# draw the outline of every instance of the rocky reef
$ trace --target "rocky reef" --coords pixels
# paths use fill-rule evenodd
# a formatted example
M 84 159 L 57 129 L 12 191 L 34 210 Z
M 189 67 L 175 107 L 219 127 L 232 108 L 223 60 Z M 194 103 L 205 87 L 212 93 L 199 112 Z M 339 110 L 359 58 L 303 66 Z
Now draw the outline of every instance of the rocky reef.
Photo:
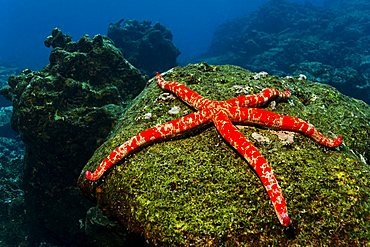
M 20 139 L 5 137 L 0 134 L 0 229 L 1 227 L 0 236 L 0 245 L 5 246 L 14 246 L 23 243 L 27 234 L 24 224 L 25 220 L 23 183 L 23 156 L 24 148 Z
M 4 107 L 0 107 L 0 137 L 14 138 L 16 137 L 16 133 L 11 129 L 10 122 L 12 114 L 12 106 L 2 106 Z
M 21 71 L 16 67 L 12 66 L 3 64 L 0 63 L 0 88 L 6 85 L 8 77 L 12 75 L 18 74 Z M 11 104 L 11 102 L 7 100 L 1 95 L 0 96 L 0 107 L 6 106 L 10 106 Z M 1 133 L 0 135 L 1 137 Z
M 150 21 L 124 20 L 123 19 L 115 23 L 110 24 L 107 33 L 108 37 L 112 39 L 117 47 L 120 48 L 125 58 L 136 67 L 146 74 L 151 76 L 158 71 L 164 71 L 176 66 L 176 58 L 180 55 L 180 51 L 175 46 L 172 41 L 173 37 L 171 31 L 159 23 L 152 24 Z
M 23 179 L 23 161 L 24 147 L 22 142 L 15 132 L 10 126 L 12 111 L 12 106 L 1 106 L 2 103 L 9 105 L 9 100 L 1 102 L 0 98 L 0 229 L 0 245 L 7 246 L 13 246 L 22 243 L 27 235 L 24 226 L 24 202 Z M 16 71 L 3 66 L 4 67 L 0 67 L 0 76 L 1 84 L 6 81 L 5 76 L 6 74 L 11 75 Z
M 309 79 L 332 85 L 347 95 L 358 98 L 370 104 L 370 44 L 370 7 L 367 1 L 327 1 L 325 8 L 307 4 L 299 4 L 283 0 L 276 1 L 272 0 L 261 6 L 258 11 L 247 16 L 221 25 L 215 33 L 208 51 L 202 59 L 210 63 L 221 64 L 232 63 L 256 71 L 264 70 L 277 75 L 294 75 L 305 74 Z
M 253 126 L 236 125 L 238 129 L 252 141 L 272 166 L 286 198 L 289 213 L 294 223 L 295 239 L 290 239 L 285 235 L 261 182 L 244 159 L 227 144 L 218 133 L 213 125 L 205 126 L 176 138 L 148 145 L 126 158 L 97 181 L 86 181 L 84 174 L 86 170 L 93 170 L 116 147 L 143 130 L 193 112 L 192 108 L 159 88 L 153 80 L 133 102 L 104 144 L 98 148 L 81 173 L 78 183 L 84 194 L 97 202 L 98 206 L 106 216 L 119 222 L 121 226 L 144 236 L 152 246 L 259 246 L 276 245 L 293 246 L 348 245 L 359 246 L 369 242 L 370 220 L 370 173 L 368 167 L 370 156 L 368 135 L 370 131 L 370 106 L 361 101 L 345 96 L 331 86 L 310 81 L 301 76 L 280 78 L 263 73 L 255 73 L 236 66 L 212 66 L 202 63 L 173 69 L 165 73 L 165 80 L 175 80 L 188 86 L 203 96 L 215 100 L 225 100 L 239 95 L 256 93 L 267 87 L 291 90 L 292 96 L 285 102 L 266 105 L 268 110 L 308 120 L 326 135 L 343 135 L 344 144 L 333 151 L 316 144 L 301 134 L 289 133 Z
M 81 196 L 79 190 L 76 186 L 76 181 L 82 168 L 94 151 L 105 139 L 131 100 L 144 88 L 146 81 L 140 72 L 124 59 L 120 50 L 114 46 L 109 38 L 99 35 L 92 37 L 85 36 L 74 43 L 71 37 L 62 33 L 60 29 L 54 29 L 49 37 L 45 41 L 45 45 L 52 48 L 50 55 L 50 64 L 38 71 L 24 70 L 17 76 L 11 76 L 6 87 L 2 88 L 1 93 L 12 102 L 13 106 L 12 126 L 18 133 L 25 144 L 24 174 L 25 210 L 25 220 L 28 233 L 27 246 L 38 246 L 42 242 L 65 246 L 92 246 L 86 239 L 84 231 L 84 221 L 87 210 L 93 205 Z

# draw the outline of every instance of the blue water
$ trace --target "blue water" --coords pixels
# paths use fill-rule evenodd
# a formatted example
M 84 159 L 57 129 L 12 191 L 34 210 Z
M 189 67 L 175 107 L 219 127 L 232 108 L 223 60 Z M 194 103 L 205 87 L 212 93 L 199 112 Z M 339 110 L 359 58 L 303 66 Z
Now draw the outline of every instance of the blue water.
M 0 46 L 0 62 L 10 63 L 19 67 L 27 67 L 33 69 L 39 69 L 47 64 L 50 50 L 43 45 L 44 40 L 54 27 L 59 27 L 63 32 L 72 36 L 74 40 L 78 40 L 84 33 L 92 36 L 99 33 L 105 34 L 109 23 L 123 19 L 149 20 L 153 22 L 159 22 L 171 30 L 174 36 L 174 43 L 182 53 L 179 57 L 179 61 L 186 61 L 199 55 L 207 49 L 212 37 L 215 28 L 226 21 L 237 17 L 244 16 L 260 7 L 267 0 L 208 0 L 204 1 L 196 0 L 164 0 L 160 1 L 146 0 L 101 1 L 97 0 L 86 1 L 70 0 L 0 0 L 0 31 L 1 35 Z

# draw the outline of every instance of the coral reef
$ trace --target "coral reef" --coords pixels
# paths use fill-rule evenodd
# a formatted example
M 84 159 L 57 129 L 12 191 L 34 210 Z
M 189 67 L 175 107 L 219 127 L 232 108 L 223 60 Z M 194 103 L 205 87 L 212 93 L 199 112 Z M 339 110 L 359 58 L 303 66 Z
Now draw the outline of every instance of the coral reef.
M 20 72 L 18 68 L 13 66 L 2 64 L 0 64 L 0 87 L 5 86 L 7 84 L 7 80 L 10 75 L 14 75 Z
M 0 134 L 0 229 L 1 227 L 0 236 L 0 246 L 16 246 L 23 242 L 27 234 L 26 233 L 24 225 L 24 218 L 25 214 L 24 209 L 24 192 L 22 187 L 23 163 L 23 156 L 24 148 L 21 142 L 18 139 L 2 137 Z
M 177 56 L 180 55 L 180 51 L 175 46 L 172 41 L 172 34 L 169 29 L 158 23 L 153 24 L 149 21 L 140 22 L 135 20 L 123 20 L 123 19 L 115 23 L 110 24 L 107 33 L 108 37 L 112 39 L 117 47 L 120 48 L 125 58 L 142 71 L 149 75 L 154 75 L 155 72 L 169 69 L 177 65 L 176 60 Z
M 15 131 L 11 129 L 10 124 L 13 106 L 2 106 L 0 109 L 0 230 L 0 245 L 9 246 L 13 246 L 18 245 L 23 242 L 27 234 L 26 233 L 24 225 L 24 202 L 23 179 L 23 157 L 24 149 L 22 141 L 18 137 Z M 4 75 L 9 75 L 15 73 L 15 69 L 5 69 L 5 73 L 0 72 L 0 79 L 2 84 L 3 82 Z
M 0 137 L 5 137 L 12 138 L 16 137 L 16 133 L 11 128 L 10 123 L 12 112 L 12 106 L 3 106 L 5 107 L 0 107 Z
M 19 69 L 13 66 L 6 65 L 4 64 L 0 64 L 0 88 L 6 85 L 7 84 L 7 80 L 9 76 L 17 74 L 20 72 Z M 1 95 L 0 96 L 0 107 L 6 106 L 10 106 L 11 104 L 11 102 L 7 100 Z M 1 133 L 0 135 L 1 137 Z
M 264 88 L 289 89 L 293 93 L 288 102 L 268 105 L 267 109 L 273 108 L 278 113 L 297 116 L 310 122 L 329 136 L 333 133 L 343 136 L 344 144 L 338 150 L 326 150 L 300 134 L 295 134 L 288 143 L 271 130 L 252 126 L 236 127 L 251 140 L 256 134 L 268 138 L 271 142 L 253 142 L 274 168 L 289 205 L 289 212 L 295 225 L 295 239 L 291 240 L 285 236 L 268 201 L 268 196 L 261 183 L 250 167 L 245 166 L 245 160 L 227 144 L 217 132 L 214 126 L 200 128 L 183 137 L 178 137 L 144 147 L 109 170 L 102 180 L 93 182 L 85 179 L 85 171 L 94 169 L 111 151 L 134 135 L 150 127 L 179 117 L 168 113 L 175 106 L 181 107 L 179 114 L 189 114 L 195 110 L 176 98 L 171 98 L 159 88 L 153 80 L 127 110 L 106 142 L 98 148 L 81 173 L 78 183 L 85 195 L 95 200 L 104 214 L 119 221 L 123 227 L 142 234 L 152 245 L 165 246 L 234 246 L 238 245 L 257 246 L 277 245 L 306 246 L 333 245 L 363 245 L 369 242 L 370 218 L 369 202 L 370 194 L 370 175 L 367 162 L 370 158 L 368 134 L 370 130 L 370 107 L 364 102 L 345 96 L 330 86 L 305 80 L 304 76 L 281 78 L 263 73 L 254 73 L 235 66 L 213 66 L 203 63 L 170 70 L 165 73 L 166 79 L 180 82 L 209 99 L 224 100 L 238 96 L 236 85 L 252 94 L 259 92 Z
M 50 64 L 39 71 L 23 70 L 20 75 L 9 77 L 8 85 L 1 90 L 2 94 L 12 101 L 14 112 L 11 121 L 12 127 L 18 132 L 26 147 L 24 165 L 24 180 L 26 219 L 28 231 L 28 246 L 37 246 L 42 242 L 67 246 L 80 246 L 85 243 L 84 230 L 78 222 L 85 217 L 86 211 L 92 204 L 81 197 L 78 189 L 75 185 L 80 170 L 97 147 L 102 143 L 125 109 L 127 105 L 144 87 L 146 82 L 140 72 L 124 59 L 119 49 L 115 47 L 110 39 L 97 34 L 92 38 L 85 36 L 74 43 L 69 35 L 65 35 L 58 29 L 54 29 L 51 35 L 45 41 L 45 45 L 52 48 L 50 56 Z
M 202 59 L 211 63 L 220 64 L 229 63 L 239 65 L 254 71 L 266 70 L 270 73 L 281 75 L 297 75 L 301 73 L 305 74 L 309 79 L 333 85 L 342 92 L 370 103 L 370 53 L 370 9 L 367 1 L 328 1 L 327 5 L 332 8 L 324 8 L 311 5 L 304 5 L 282 0 L 280 1 L 269 1 L 256 12 L 250 15 L 221 25 L 215 33 L 209 49 Z

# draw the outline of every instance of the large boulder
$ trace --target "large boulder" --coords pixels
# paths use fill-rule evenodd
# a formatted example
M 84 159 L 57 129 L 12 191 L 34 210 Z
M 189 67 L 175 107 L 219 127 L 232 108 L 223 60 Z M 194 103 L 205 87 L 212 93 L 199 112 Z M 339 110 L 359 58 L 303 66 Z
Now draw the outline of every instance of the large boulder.
M 261 182 L 245 160 L 220 136 L 213 125 L 204 126 L 172 139 L 148 145 L 124 159 L 97 181 L 87 181 L 84 174 L 86 170 L 94 170 L 113 149 L 141 131 L 195 111 L 179 99 L 161 90 L 154 81 L 136 98 L 106 142 L 98 148 L 81 173 L 78 184 L 86 196 L 95 200 L 104 214 L 110 218 L 118 220 L 122 226 L 143 235 L 150 244 L 161 246 L 235 246 L 239 245 L 256 246 L 279 245 L 362 245 L 370 241 L 370 212 L 369 208 L 370 192 L 370 174 L 367 163 L 370 159 L 369 138 L 370 107 L 363 102 L 343 95 L 330 86 L 309 81 L 302 76 L 281 78 L 263 73 L 256 73 L 234 66 L 212 66 L 203 63 L 170 70 L 165 75 L 165 79 L 181 82 L 202 95 L 214 100 L 225 100 L 239 95 L 256 93 L 267 87 L 291 90 L 292 94 L 288 101 L 266 106 L 268 110 L 301 118 L 307 120 L 328 136 L 343 135 L 344 143 L 337 149 L 331 150 L 316 144 L 304 135 L 252 126 L 237 126 L 257 147 L 273 167 L 286 199 L 289 212 L 294 223 L 295 238 L 291 240 L 285 235 Z
M 50 55 L 50 64 L 38 71 L 24 70 L 17 76 L 11 76 L 8 81 L 8 86 L 2 89 L 2 94 L 13 102 L 13 115 L 11 121 L 12 126 L 19 134 L 26 146 L 24 174 L 25 205 L 27 226 L 29 231 L 27 240 L 30 246 L 37 246 L 42 242 L 67 246 L 74 246 L 86 243 L 83 226 L 86 211 L 92 204 L 80 195 L 76 182 L 80 171 L 95 149 L 101 145 L 117 121 L 129 102 L 144 88 L 146 82 L 140 72 L 124 59 L 119 49 L 114 46 L 111 40 L 98 34 L 92 38 L 85 36 L 76 42 L 72 41 L 71 37 L 62 33 L 59 29 L 54 29 L 49 37 L 45 41 L 45 45 L 53 48 Z
M 122 52 L 125 58 L 146 74 L 151 75 L 158 71 L 163 71 L 171 68 L 177 65 L 176 59 L 180 54 L 180 52 L 172 42 L 173 37 L 171 31 L 159 23 L 152 24 L 150 21 L 124 20 L 122 19 L 116 23 L 112 23 L 109 25 L 107 35 L 113 40 L 115 44 Z

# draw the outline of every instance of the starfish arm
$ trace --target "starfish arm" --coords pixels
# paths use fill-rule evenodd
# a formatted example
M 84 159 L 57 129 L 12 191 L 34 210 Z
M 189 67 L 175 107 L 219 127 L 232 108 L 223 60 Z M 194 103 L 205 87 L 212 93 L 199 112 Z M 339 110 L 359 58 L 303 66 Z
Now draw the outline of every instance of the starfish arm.
M 259 177 L 263 184 L 270 198 L 274 207 L 276 213 L 280 222 L 284 226 L 288 226 L 291 222 L 287 212 L 286 204 L 280 187 L 273 172 L 271 167 L 264 157 L 260 153 L 256 147 L 235 127 L 225 113 L 218 112 L 212 119 L 218 131 L 228 143 L 234 147 L 249 163 L 255 171 Z
M 211 121 L 210 118 L 210 114 L 206 111 L 201 110 L 187 115 L 178 119 L 162 124 L 156 126 L 145 130 L 134 136 L 124 143 L 113 150 L 108 157 L 105 158 L 99 165 L 94 172 L 86 171 L 85 174 L 86 179 L 94 181 L 99 179 L 108 169 L 112 167 L 123 158 L 139 148 L 144 145 L 151 143 L 155 141 L 162 140 L 168 138 L 173 137 L 183 132 L 204 124 Z
M 220 102 L 225 103 L 232 106 L 247 107 L 257 107 L 264 104 L 270 100 L 274 98 L 280 99 L 284 99 L 289 98 L 291 94 L 289 90 L 282 92 L 276 89 L 272 88 L 266 88 L 261 92 L 256 94 L 250 95 L 245 95 L 239 96 L 235 98 Z
M 233 107 L 229 108 L 231 120 L 236 122 L 250 124 L 254 124 L 267 127 L 283 130 L 287 130 L 292 131 L 299 132 L 309 137 L 310 139 L 319 144 L 331 148 L 339 147 L 342 143 L 342 135 L 334 139 L 330 139 L 317 130 L 313 125 L 299 118 L 288 116 L 283 115 L 268 111 L 263 109 L 247 108 L 241 108 Z
M 159 87 L 165 90 L 171 91 L 183 101 L 196 109 L 202 109 L 209 105 L 213 103 L 213 101 L 206 98 L 200 95 L 194 91 L 190 89 L 184 85 L 180 83 L 172 81 L 165 81 L 158 71 L 156 75 L 156 80 Z

